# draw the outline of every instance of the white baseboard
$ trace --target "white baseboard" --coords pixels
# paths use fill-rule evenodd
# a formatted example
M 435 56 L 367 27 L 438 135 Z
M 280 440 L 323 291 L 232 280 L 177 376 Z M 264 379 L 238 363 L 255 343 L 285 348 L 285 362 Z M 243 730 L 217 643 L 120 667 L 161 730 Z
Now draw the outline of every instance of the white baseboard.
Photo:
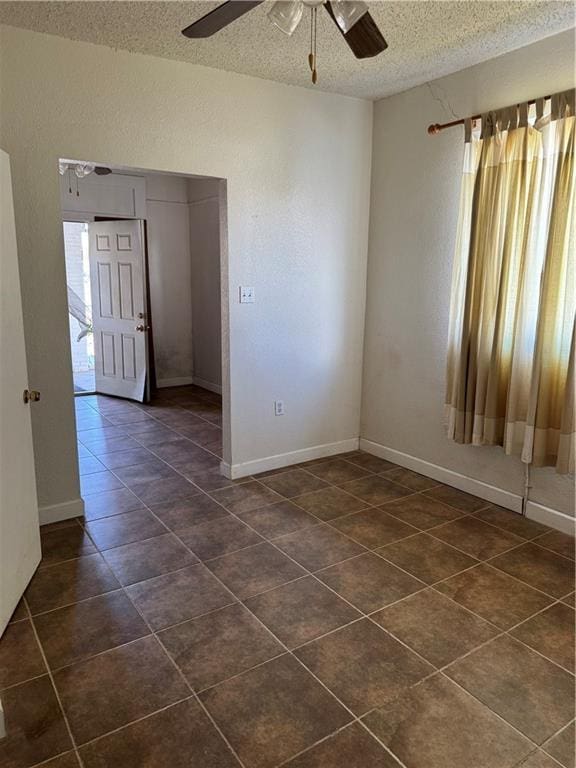
M 77 499 L 59 504 L 51 505 L 39 508 L 39 519 L 40 525 L 44 525 L 76 517 L 80 517 L 84 516 L 84 502 L 82 498 Z
M 359 442 L 358 437 L 328 444 L 319 445 L 295 451 L 232 465 L 222 462 L 220 468 L 225 477 L 233 480 L 271 470 L 286 467 L 303 462 L 347 452 L 357 450 Z
M 539 504 L 529 500 L 526 505 L 526 517 L 536 521 L 567 534 L 574 536 L 575 530 L 576 520 L 572 517 L 561 512 Z
M 218 394 L 222 394 L 222 386 L 194 376 L 193 382 L 194 384 L 207 390 Z
M 513 511 L 521 513 L 522 509 L 522 496 L 515 494 L 440 466 L 371 441 L 360 438 L 360 449 L 367 452 L 461 490 Z
M 157 388 L 164 388 L 182 386 L 190 385 L 195 383 L 193 377 L 177 377 L 175 378 L 160 379 L 156 381 Z

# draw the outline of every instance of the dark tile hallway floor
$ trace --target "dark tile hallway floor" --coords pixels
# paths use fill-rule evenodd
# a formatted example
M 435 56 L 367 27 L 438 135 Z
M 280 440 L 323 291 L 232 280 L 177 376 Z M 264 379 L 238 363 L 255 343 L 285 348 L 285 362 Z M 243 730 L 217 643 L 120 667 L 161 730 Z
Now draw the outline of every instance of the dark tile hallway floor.
M 87 518 L 42 527 L 43 560 L 0 643 L 0 691 L 9 735 L 0 742 L 0 768 L 277 768 L 574 768 L 574 542 L 570 537 L 370 455 L 356 452 L 232 482 L 220 476 L 221 410 L 218 396 L 194 387 L 166 390 L 150 405 L 142 406 L 95 395 L 76 399 L 82 486 Z

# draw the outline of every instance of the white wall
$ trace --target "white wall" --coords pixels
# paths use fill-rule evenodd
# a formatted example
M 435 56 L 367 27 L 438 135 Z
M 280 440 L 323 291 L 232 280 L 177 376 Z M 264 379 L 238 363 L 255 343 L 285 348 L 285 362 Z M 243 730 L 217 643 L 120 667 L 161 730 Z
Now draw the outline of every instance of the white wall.
M 428 123 L 443 122 L 574 86 L 574 32 L 568 32 L 382 101 L 375 104 L 371 212 L 361 436 L 371 441 L 517 494 L 523 493 L 523 466 L 517 458 L 506 457 L 500 448 L 461 446 L 447 441 L 443 421 L 445 362 L 452 260 L 455 239 L 463 147 L 462 128 L 449 129 L 432 138 L 426 131 Z M 534 470 L 531 500 L 572 515 L 574 498 L 573 478 L 557 476 L 553 470 Z
M 30 382 L 44 394 L 41 407 L 34 410 L 34 435 L 40 505 L 58 504 L 78 497 L 78 490 L 64 265 L 56 167 L 58 157 L 90 158 L 103 163 L 227 179 L 228 221 L 222 222 L 229 239 L 224 257 L 223 324 L 230 332 L 230 348 L 224 345 L 224 392 L 231 390 L 231 446 L 224 443 L 224 456 L 236 464 L 317 445 L 353 439 L 358 435 L 372 128 L 372 103 L 80 42 L 3 26 L 0 30 L 0 145 L 11 155 Z M 255 285 L 258 303 L 242 306 L 235 301 L 239 284 Z M 273 415 L 273 399 L 284 399 L 287 413 L 279 418 Z
M 194 353 L 194 376 L 197 383 L 211 388 L 216 391 L 221 390 L 222 379 L 221 346 L 221 331 L 220 228 L 220 187 L 219 180 L 209 179 L 193 179 L 188 182 L 190 241 L 190 248 L 192 264 L 192 302 Z
M 192 317 L 193 310 L 190 238 L 189 233 L 189 213 L 186 178 L 155 174 L 146 177 L 148 260 L 150 291 L 150 305 L 153 335 L 156 381 L 159 386 L 169 386 L 191 383 L 194 375 Z

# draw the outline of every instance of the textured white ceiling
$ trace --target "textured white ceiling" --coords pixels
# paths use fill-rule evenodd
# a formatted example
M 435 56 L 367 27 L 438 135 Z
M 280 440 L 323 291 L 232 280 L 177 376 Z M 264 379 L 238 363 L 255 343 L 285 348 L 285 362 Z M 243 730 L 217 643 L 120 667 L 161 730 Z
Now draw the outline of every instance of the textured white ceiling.
M 374 99 L 390 95 L 467 67 L 575 26 L 575 5 L 561 0 L 394 0 L 369 3 L 370 11 L 388 42 L 390 48 L 378 57 L 362 61 L 356 60 L 326 12 L 318 13 L 318 89 Z M 265 18 L 271 2 L 266 2 L 211 38 L 204 40 L 189 40 L 180 35 L 180 30 L 216 6 L 218 2 L 159 2 L 111 0 L 107 2 L 0 2 L 0 22 L 69 38 L 162 57 L 181 60 L 301 86 L 312 87 L 307 62 L 309 43 L 309 21 L 307 13 L 293 37 L 288 39 Z

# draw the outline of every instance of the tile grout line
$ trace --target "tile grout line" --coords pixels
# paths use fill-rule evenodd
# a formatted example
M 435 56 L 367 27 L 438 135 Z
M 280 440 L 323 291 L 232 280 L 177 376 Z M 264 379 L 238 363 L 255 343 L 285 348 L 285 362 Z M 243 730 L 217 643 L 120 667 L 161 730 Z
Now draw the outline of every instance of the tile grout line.
M 34 620 L 30 611 L 30 619 L 32 630 L 33 630 L 36 642 L 40 650 L 44 664 L 48 674 L 54 694 L 56 699 L 72 746 L 72 750 L 77 758 L 80 768 L 84 768 L 84 763 L 81 759 L 76 741 L 73 733 L 59 692 L 56 685 L 52 671 L 36 628 Z M 25 602 L 28 608 L 26 597 L 24 598 Z

